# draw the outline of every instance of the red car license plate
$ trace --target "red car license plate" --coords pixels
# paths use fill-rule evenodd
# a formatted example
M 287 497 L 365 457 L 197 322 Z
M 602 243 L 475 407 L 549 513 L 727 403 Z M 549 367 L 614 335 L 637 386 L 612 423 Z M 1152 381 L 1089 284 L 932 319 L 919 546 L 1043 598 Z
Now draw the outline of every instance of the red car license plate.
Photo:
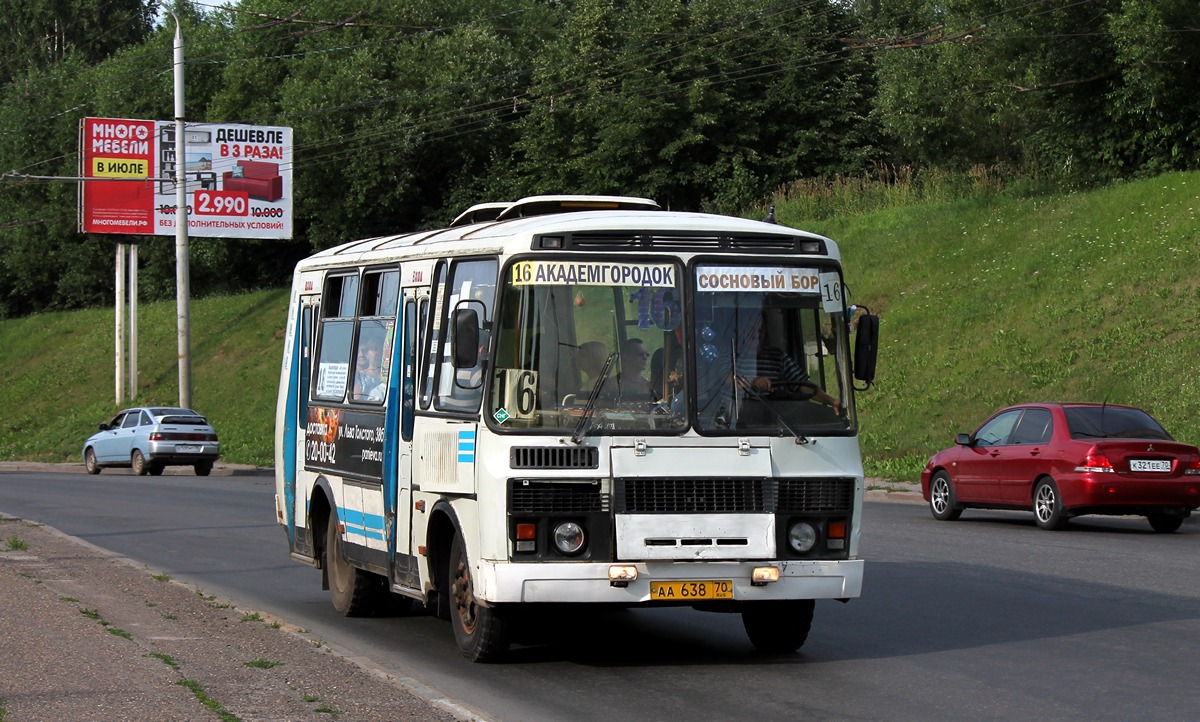
M 1172 464 L 1171 460 L 1157 460 L 1133 459 L 1129 461 L 1130 471 L 1139 472 L 1170 472 Z

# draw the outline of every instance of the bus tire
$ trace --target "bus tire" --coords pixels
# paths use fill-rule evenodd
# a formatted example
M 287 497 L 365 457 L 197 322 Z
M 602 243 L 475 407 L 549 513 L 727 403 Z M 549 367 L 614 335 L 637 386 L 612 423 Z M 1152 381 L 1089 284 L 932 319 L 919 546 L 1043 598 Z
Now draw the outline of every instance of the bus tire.
M 480 604 L 475 598 L 473 592 L 473 583 L 464 544 L 460 534 L 455 534 L 449 556 L 449 568 L 451 619 L 456 642 L 463 656 L 473 662 L 491 662 L 500 659 L 508 649 L 510 625 L 499 608 Z
M 751 642 L 758 651 L 769 654 L 781 654 L 794 652 L 803 646 L 810 631 L 815 605 L 814 600 L 775 600 L 770 601 L 748 602 L 742 607 L 742 617 L 743 625 Z
M 382 592 L 382 577 L 357 568 L 346 561 L 343 550 L 336 517 L 331 517 L 327 525 L 325 551 L 325 565 L 334 610 L 342 616 L 351 617 L 369 616 L 375 612 Z

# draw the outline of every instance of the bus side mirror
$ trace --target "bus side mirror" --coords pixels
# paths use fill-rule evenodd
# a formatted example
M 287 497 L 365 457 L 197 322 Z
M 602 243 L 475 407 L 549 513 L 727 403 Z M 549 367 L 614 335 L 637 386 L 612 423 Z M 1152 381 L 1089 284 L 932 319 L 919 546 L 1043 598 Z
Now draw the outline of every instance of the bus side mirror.
M 479 359 L 480 330 L 478 312 L 474 309 L 462 308 L 455 310 L 453 318 L 452 355 L 454 368 L 472 368 L 478 365 Z
M 878 348 L 878 337 L 879 317 L 868 313 L 859 316 L 857 323 L 857 332 L 854 351 L 854 377 L 858 380 L 870 384 L 874 379 L 875 374 Z

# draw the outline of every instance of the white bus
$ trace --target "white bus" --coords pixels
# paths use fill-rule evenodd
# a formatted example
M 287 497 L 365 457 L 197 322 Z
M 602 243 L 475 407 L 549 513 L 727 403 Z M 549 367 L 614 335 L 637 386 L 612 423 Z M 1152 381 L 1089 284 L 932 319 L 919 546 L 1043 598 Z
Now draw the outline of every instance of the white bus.
M 318 253 L 297 265 L 290 299 L 276 427 L 276 510 L 294 559 L 320 569 L 338 613 L 363 616 L 415 600 L 449 622 L 465 658 L 492 661 L 507 651 L 520 613 L 553 605 L 690 606 L 701 610 L 739 613 L 752 645 L 766 652 L 794 652 L 808 637 L 815 600 L 859 597 L 864 563 L 858 556 L 864 486 L 854 396 L 873 381 L 879 319 L 846 306 L 839 249 L 827 238 L 769 223 L 715 215 L 663 211 L 650 199 L 601 196 L 538 196 L 513 203 L 476 205 L 444 229 L 360 240 Z

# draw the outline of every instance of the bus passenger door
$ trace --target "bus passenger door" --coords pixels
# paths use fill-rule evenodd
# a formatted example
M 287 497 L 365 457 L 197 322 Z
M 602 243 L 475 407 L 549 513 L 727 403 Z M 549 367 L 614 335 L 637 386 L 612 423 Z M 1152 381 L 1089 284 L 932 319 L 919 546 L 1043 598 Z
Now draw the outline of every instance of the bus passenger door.
M 392 364 L 388 403 L 388 431 L 385 444 L 385 507 L 391 532 L 388 539 L 393 584 L 410 589 L 419 589 L 420 585 L 416 558 L 412 544 L 412 517 L 414 513 L 412 491 L 412 448 L 419 328 L 417 308 L 420 288 L 405 288 L 403 292 L 393 357 L 397 362 Z
M 311 351 L 318 296 L 300 299 L 295 337 L 295 345 L 292 351 L 287 396 L 287 405 L 283 447 L 285 508 L 288 539 L 296 550 L 296 517 L 304 518 L 305 498 L 297 499 L 296 488 L 298 471 L 305 467 L 305 435 L 308 419 L 308 407 Z M 302 547 L 311 551 L 312 539 L 300 540 Z

